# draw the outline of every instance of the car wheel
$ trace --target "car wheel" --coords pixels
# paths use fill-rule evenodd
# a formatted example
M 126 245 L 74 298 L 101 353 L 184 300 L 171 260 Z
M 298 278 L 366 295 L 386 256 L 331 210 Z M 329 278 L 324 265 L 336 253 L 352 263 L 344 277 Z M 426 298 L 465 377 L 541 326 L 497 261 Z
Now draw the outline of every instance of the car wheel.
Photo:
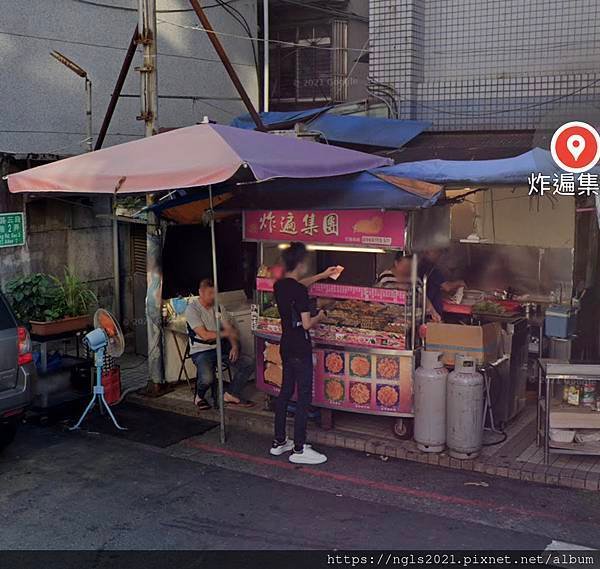
M 4 449 L 7 446 L 14 440 L 16 434 L 17 428 L 17 423 L 13 421 L 6 423 L 0 423 L 0 450 Z

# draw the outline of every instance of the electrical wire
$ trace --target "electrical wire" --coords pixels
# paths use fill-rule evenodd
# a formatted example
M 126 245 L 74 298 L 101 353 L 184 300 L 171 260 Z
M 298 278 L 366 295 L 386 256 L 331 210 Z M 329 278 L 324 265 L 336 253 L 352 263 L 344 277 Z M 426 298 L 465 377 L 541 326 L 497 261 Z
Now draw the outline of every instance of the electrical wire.
M 239 112 L 233 112 L 210 102 L 205 100 L 196 101 L 198 100 L 192 100 L 192 110 L 195 121 L 196 119 L 196 106 L 201 103 L 220 111 L 228 115 L 228 116 L 235 117 L 239 116 Z
M 318 11 L 336 16 L 355 19 L 367 24 L 369 20 L 367 16 L 363 16 L 352 11 L 343 11 L 319 6 L 314 3 L 307 3 L 300 0 L 280 0 L 284 3 L 301 7 L 305 9 Z
M 567 49 L 577 45 L 588 48 L 595 43 L 600 43 L 600 40 L 579 40 L 575 41 L 549 44 L 532 49 L 531 47 L 525 46 L 521 48 L 514 46 L 499 46 L 476 49 L 460 49 L 428 50 L 428 53 L 449 56 L 456 53 L 465 53 L 478 55 L 484 53 L 498 54 L 503 53 L 526 53 L 537 52 L 546 53 L 553 50 Z M 308 4 L 304 4 L 295 0 L 280 0 L 288 4 L 301 6 L 305 8 L 323 11 L 336 15 L 359 18 L 369 21 L 355 12 L 345 12 L 323 8 Z M 72 0 L 73 2 L 101 8 L 132 12 L 137 12 L 138 8 L 106 4 L 92 0 Z M 203 10 L 227 6 L 233 9 L 233 4 L 241 0 L 218 0 L 213 4 L 202 6 Z M 182 8 L 180 9 L 168 9 L 158 10 L 155 12 L 159 14 L 180 13 L 186 13 L 193 12 L 193 8 Z M 259 38 L 252 38 L 255 41 Z
M 82 135 L 82 132 L 68 131 L 59 131 L 37 130 L 23 130 L 13 129 L 15 130 L 7 129 L 0 129 L 0 133 L 15 133 L 38 134 L 55 134 L 78 135 Z M 126 136 L 137 137 L 141 136 L 140 133 L 135 134 L 123 133 L 115 133 L 111 136 Z
M 214 34 L 219 36 L 228 37 L 261 43 L 268 42 L 269 44 L 280 45 L 284 47 L 295 47 L 304 49 L 308 49 L 330 51 L 354 52 L 361 53 L 363 52 L 362 48 L 338 47 L 325 47 L 312 45 L 308 45 L 280 40 L 267 40 L 263 38 L 255 37 L 248 38 L 248 37 L 230 33 L 213 30 L 209 31 L 199 25 L 195 25 L 193 26 L 181 24 L 158 18 L 157 21 L 161 23 L 188 30 Z
M 253 39 L 252 31 L 248 22 L 244 15 L 239 10 L 223 0 L 216 0 L 219 6 L 238 22 L 244 30 L 249 38 Z M 253 40 L 252 44 L 252 53 L 257 74 L 258 76 L 260 73 L 258 57 L 256 50 L 257 47 Z
M 99 44 L 53 37 L 19 33 L 0 30 L 0 35 L 4 35 L 44 41 L 48 41 L 60 43 L 115 50 L 123 52 L 127 52 L 128 48 L 105 44 Z M 192 60 L 210 63 L 222 63 L 219 59 L 206 58 L 202 57 L 187 55 L 161 52 L 157 52 L 157 55 L 164 57 L 169 57 Z M 233 65 L 240 66 L 254 67 L 253 64 L 232 62 Z
M 427 105 L 417 100 L 407 99 L 402 98 L 394 88 L 390 86 L 387 87 L 392 90 L 400 101 L 410 104 L 414 104 L 423 108 L 442 114 L 464 118 L 475 117 L 497 116 L 502 114 L 537 108 L 563 100 L 573 96 L 599 83 L 600 83 L 600 77 L 566 94 L 558 96 L 548 100 L 520 107 L 479 113 L 477 112 L 454 112 L 445 110 Z
M 71 0 L 78 3 L 96 7 L 131 12 L 138 12 L 138 8 L 106 4 L 90 0 Z M 180 13 L 193 12 L 193 8 L 183 8 L 181 9 L 170 9 L 156 10 L 156 13 Z M 202 5 L 203 10 L 221 7 L 220 1 L 219 3 L 203 6 Z M 225 4 L 231 4 L 241 0 L 226 0 Z

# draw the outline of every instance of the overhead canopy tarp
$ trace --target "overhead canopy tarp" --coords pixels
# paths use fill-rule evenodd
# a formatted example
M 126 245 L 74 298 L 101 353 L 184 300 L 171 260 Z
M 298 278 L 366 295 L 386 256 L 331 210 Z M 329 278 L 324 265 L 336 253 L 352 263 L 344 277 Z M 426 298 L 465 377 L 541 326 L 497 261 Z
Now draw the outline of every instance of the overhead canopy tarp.
M 180 224 L 193 224 L 203 221 L 206 210 L 210 208 L 210 202 L 205 191 L 190 191 L 193 193 L 187 193 L 183 190 L 175 197 L 170 195 L 165 196 L 151 207 L 152 211 L 157 215 Z M 233 196 L 232 187 L 226 184 L 213 187 L 213 208 L 234 197 Z
M 395 210 L 410 210 L 431 207 L 444 195 L 443 186 L 395 177 L 384 174 L 376 175 L 366 172 L 360 174 L 324 179 L 314 179 L 298 180 L 280 179 L 258 184 L 243 185 L 218 207 L 217 211 L 233 211 L 259 209 L 362 209 L 377 208 Z M 202 219 L 205 206 L 202 195 L 181 197 L 170 200 L 164 200 L 153 207 L 154 212 L 178 223 L 199 223 Z
M 527 184 L 528 177 L 532 174 L 540 174 L 553 176 L 555 173 L 560 174 L 561 170 L 555 164 L 549 151 L 540 148 L 536 148 L 518 156 L 510 158 L 490 160 L 468 161 L 438 160 L 440 159 L 402 163 L 376 170 L 410 178 L 414 178 L 442 184 L 462 183 L 479 184 Z
M 297 122 L 305 122 L 309 130 L 321 133 L 327 142 L 352 145 L 360 145 L 384 148 L 399 148 L 420 134 L 430 126 L 430 122 L 411 120 L 400 120 L 349 115 L 339 115 L 329 112 L 327 107 L 303 111 L 277 112 L 261 113 L 261 117 L 265 125 L 274 128 L 290 128 Z M 233 120 L 232 126 L 249 129 L 254 129 L 255 125 L 249 115 L 243 115 Z
M 389 159 L 350 150 L 293 138 L 213 124 L 202 124 L 179 129 L 44 165 L 8 176 L 9 190 L 15 192 L 120 193 L 143 193 L 211 185 L 231 180 L 235 175 L 238 179 L 261 181 L 282 177 L 289 178 L 327 177 L 349 174 L 391 164 Z
M 236 193 L 232 199 L 225 202 L 219 208 L 223 210 L 264 209 L 362 209 L 377 208 L 393 210 L 410 210 L 431 207 L 443 196 L 444 191 L 442 186 L 425 183 L 414 180 L 395 178 L 394 184 L 389 177 L 387 181 L 369 172 L 364 172 L 357 175 L 343 176 L 330 179 L 298 180 L 276 180 L 262 184 L 252 184 Z
M 293 128 L 294 124 L 301 122 L 307 122 L 313 119 L 317 116 L 331 109 L 333 106 L 326 106 L 312 109 L 293 111 L 277 111 L 261 112 L 260 114 L 263 124 L 271 128 L 278 129 L 286 129 Z M 250 130 L 254 130 L 256 126 L 255 122 L 249 114 L 244 114 L 233 119 L 229 126 Z

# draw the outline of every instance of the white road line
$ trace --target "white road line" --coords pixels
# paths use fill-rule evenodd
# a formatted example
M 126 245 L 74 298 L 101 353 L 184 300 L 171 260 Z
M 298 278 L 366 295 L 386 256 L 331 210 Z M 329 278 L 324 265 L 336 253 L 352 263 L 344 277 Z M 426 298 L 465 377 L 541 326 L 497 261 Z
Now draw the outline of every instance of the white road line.
M 582 550 L 595 551 L 595 549 L 575 544 L 554 540 L 545 548 L 545 551 L 549 551 L 560 550 L 564 551 L 569 550 Z

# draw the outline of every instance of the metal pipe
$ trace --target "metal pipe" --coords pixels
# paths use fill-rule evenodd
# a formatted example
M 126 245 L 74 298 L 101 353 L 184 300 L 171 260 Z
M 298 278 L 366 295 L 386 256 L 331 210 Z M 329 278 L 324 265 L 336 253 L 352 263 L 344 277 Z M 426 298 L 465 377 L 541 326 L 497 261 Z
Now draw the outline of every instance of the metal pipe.
M 190 4 L 198 17 L 203 28 L 207 33 L 209 39 L 226 70 L 235 87 L 243 101 L 256 126 L 257 130 L 266 132 L 267 130 L 239 78 L 227 54 L 207 17 L 198 0 L 190 0 Z
M 132 36 L 114 88 L 101 126 L 98 135 L 94 149 L 97 150 L 101 148 L 105 138 L 123 87 L 137 48 L 138 29 L 137 25 Z
M 411 270 L 412 298 L 411 330 L 411 349 L 414 350 L 416 349 L 416 320 L 417 298 L 417 284 L 418 272 L 417 274 L 418 257 L 416 253 L 413 256 Z
M 423 288 L 422 301 L 423 310 L 422 311 L 422 324 L 426 324 L 426 317 L 427 295 L 427 282 L 428 278 L 426 274 L 425 274 L 423 278 L 423 282 L 422 284 Z
M 85 78 L 86 106 L 86 136 L 87 134 L 86 144 L 90 153 L 93 149 L 92 112 L 92 82 L 87 75 Z
M 116 214 L 116 198 L 111 199 L 112 213 L 112 235 L 113 257 L 113 272 L 114 276 L 113 291 L 113 309 L 116 319 L 120 322 L 121 314 L 120 281 L 119 241 L 118 222 Z
M 148 363 L 149 387 L 156 392 L 158 384 L 164 383 L 164 375 L 162 333 L 162 260 L 161 256 L 162 244 L 158 220 L 150 208 L 155 202 L 155 195 L 147 193 L 146 204 L 148 208 L 147 229 L 147 279 L 146 312 L 148 343 Z M 139 0 L 138 7 L 139 17 L 138 38 L 143 47 L 143 66 L 137 69 L 141 74 L 141 113 L 138 118 L 145 121 L 145 137 L 153 136 L 158 130 L 157 70 L 156 21 L 156 0 Z
M 215 304 L 214 304 L 216 328 L 216 336 L 217 368 L 220 427 L 220 441 L 223 445 L 226 441 L 224 406 L 223 367 L 223 361 L 221 341 L 221 316 L 219 308 L 219 296 L 216 249 L 215 226 L 212 186 L 209 184 L 209 205 L 210 225 L 212 249 L 212 258 L 213 280 L 215 295 Z
M 270 82 L 269 69 L 269 41 L 270 37 L 269 22 L 269 0 L 263 0 L 263 111 L 268 113 L 269 109 Z

